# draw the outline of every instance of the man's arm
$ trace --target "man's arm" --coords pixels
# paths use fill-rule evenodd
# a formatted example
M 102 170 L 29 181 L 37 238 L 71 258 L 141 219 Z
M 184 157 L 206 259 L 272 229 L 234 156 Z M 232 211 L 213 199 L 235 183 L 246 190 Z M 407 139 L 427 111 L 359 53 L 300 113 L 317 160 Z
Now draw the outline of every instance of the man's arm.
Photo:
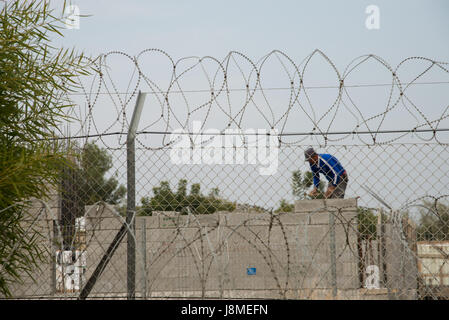
M 310 165 L 313 176 L 313 183 L 316 189 L 320 188 L 319 187 L 320 180 L 319 175 L 319 171 L 317 166 L 315 165 Z
M 329 182 L 328 187 L 325 193 L 325 198 L 329 198 L 336 188 L 338 184 L 341 180 L 340 174 L 344 171 L 344 169 L 339 162 L 334 156 L 330 155 L 327 163 L 326 163 L 329 167 L 332 173 L 332 177 L 328 177 Z
M 319 175 L 319 171 L 316 165 L 310 165 L 311 170 L 313 175 L 313 180 L 314 188 L 309 194 L 309 196 L 313 197 L 317 195 L 318 193 L 319 186 L 320 182 Z

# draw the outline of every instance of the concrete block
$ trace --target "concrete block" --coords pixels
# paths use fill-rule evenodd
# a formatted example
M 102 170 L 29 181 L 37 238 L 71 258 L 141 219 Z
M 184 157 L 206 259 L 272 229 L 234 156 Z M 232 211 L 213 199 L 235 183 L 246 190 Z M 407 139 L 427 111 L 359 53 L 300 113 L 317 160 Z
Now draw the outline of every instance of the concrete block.
M 329 225 L 329 215 L 331 215 L 327 212 L 316 212 L 310 215 L 310 224 L 319 225 Z
M 324 211 L 326 206 L 324 202 L 324 200 L 296 200 L 295 203 L 295 213 L 308 213 Z
M 224 225 L 228 227 L 235 227 L 243 224 L 244 222 L 249 220 L 250 218 L 247 213 L 229 213 L 225 214 L 219 214 L 219 217 L 220 225 Z
M 120 219 L 116 217 L 98 218 L 94 218 L 88 217 L 86 220 L 86 233 L 95 232 L 100 230 L 104 231 L 108 230 L 109 231 L 114 231 L 118 232 L 118 231 L 121 227 L 123 223 L 124 222 Z
M 358 278 L 358 266 L 356 262 L 356 261 L 352 262 L 343 262 L 342 265 L 342 275 L 345 276 Z
M 312 289 L 329 288 L 331 287 L 330 276 L 330 272 L 325 272 L 324 270 L 316 273 L 315 269 L 313 273 L 310 272 L 305 276 L 303 278 L 299 285 L 300 285 L 299 288 L 304 289 L 302 288 Z
M 140 230 L 142 229 L 143 221 L 145 221 L 145 225 L 147 229 L 150 229 L 159 228 L 159 221 L 158 217 L 154 216 L 138 216 L 135 218 L 136 222 L 136 230 Z
M 219 216 L 216 214 L 209 214 L 205 215 L 196 215 L 196 221 L 194 222 L 198 222 L 203 226 L 207 226 L 211 227 L 216 226 L 219 224 Z
M 186 215 L 178 215 L 174 216 L 164 215 L 160 215 L 158 216 L 159 222 L 159 228 L 179 228 L 188 226 L 192 225 L 196 225 L 196 223 Z
M 340 289 L 355 289 L 359 288 L 359 281 L 357 269 L 357 265 L 355 263 L 351 264 L 346 264 L 340 261 L 337 261 L 336 269 L 337 271 L 337 288 Z M 347 269 L 349 269 L 349 273 L 348 271 Z M 347 273 L 349 274 L 345 274 L 345 272 Z
M 357 210 L 357 198 L 350 198 L 348 199 L 327 199 L 305 200 L 299 200 L 295 201 L 295 212 L 300 213 L 309 212 L 318 212 L 327 210 L 329 208 L 341 209 L 344 211 Z
M 303 225 L 310 224 L 311 219 L 311 215 L 302 214 L 294 213 L 284 213 L 286 214 L 282 214 L 278 215 L 279 221 L 280 221 L 282 225 Z
M 245 225 L 270 226 L 268 225 L 279 225 L 279 222 L 278 217 L 282 215 L 276 216 L 278 215 L 272 215 L 268 213 L 259 213 L 257 214 L 248 214 L 247 216 L 247 220 L 245 221 Z
M 327 199 L 323 200 L 327 208 L 333 208 L 344 209 L 348 211 L 351 210 L 356 210 L 357 208 L 357 198 L 349 198 L 347 199 Z
M 108 218 L 117 217 L 117 215 L 115 211 L 109 206 L 97 205 L 90 205 L 85 207 L 85 214 L 86 218 Z

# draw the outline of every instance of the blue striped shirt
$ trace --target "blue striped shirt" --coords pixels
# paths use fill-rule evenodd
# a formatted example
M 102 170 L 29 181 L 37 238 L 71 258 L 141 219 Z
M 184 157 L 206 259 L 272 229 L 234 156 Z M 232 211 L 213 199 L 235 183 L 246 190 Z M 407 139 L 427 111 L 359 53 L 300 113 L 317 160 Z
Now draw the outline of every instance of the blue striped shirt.
M 341 176 L 345 170 L 338 160 L 333 156 L 329 154 L 318 154 L 319 159 L 318 164 L 310 165 L 313 175 L 313 181 L 314 185 L 318 188 L 320 180 L 319 175 L 321 172 L 332 185 L 332 186 L 336 186 L 341 180 Z

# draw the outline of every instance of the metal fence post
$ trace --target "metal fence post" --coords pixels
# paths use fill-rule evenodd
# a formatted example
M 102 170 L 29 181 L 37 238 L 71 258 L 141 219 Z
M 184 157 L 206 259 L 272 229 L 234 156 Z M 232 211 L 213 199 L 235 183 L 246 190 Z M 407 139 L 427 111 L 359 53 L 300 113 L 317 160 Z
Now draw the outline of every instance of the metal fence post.
M 55 295 L 57 291 L 56 288 L 57 287 L 56 278 L 57 274 L 56 269 L 56 255 L 57 247 L 54 240 L 53 242 L 52 240 L 51 247 L 51 278 L 50 282 L 51 288 L 51 295 Z M 56 239 L 57 229 L 55 220 L 51 220 L 52 224 L 52 239 Z M 60 201 L 60 196 L 59 199 Z
M 335 226 L 335 220 L 334 213 L 330 211 L 329 212 L 329 225 L 330 247 L 331 269 L 331 274 L 332 294 L 335 299 L 337 296 L 337 280 L 336 259 L 336 247 Z
M 142 264 L 142 275 L 141 279 L 142 285 L 142 298 L 144 299 L 148 298 L 146 297 L 147 289 L 147 278 L 146 271 L 147 273 L 146 260 L 146 220 L 147 219 L 143 218 L 141 228 L 142 226 L 142 231 L 141 238 L 142 236 L 141 243 L 141 250 L 143 263 Z
M 145 98 L 145 95 L 139 91 L 137 98 L 130 125 L 127 137 L 127 209 L 126 222 L 128 227 L 127 234 L 127 299 L 135 299 L 135 286 L 136 264 L 135 221 L 134 217 L 136 205 L 135 200 L 136 195 L 135 180 L 135 137 L 143 106 Z

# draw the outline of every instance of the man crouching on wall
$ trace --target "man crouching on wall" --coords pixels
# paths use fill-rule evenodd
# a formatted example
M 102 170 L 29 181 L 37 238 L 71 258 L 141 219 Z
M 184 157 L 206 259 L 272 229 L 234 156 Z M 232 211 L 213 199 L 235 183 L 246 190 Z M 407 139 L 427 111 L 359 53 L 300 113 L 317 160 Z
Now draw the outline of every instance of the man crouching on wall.
M 314 197 L 318 194 L 318 188 L 320 181 L 319 177 L 320 173 L 324 175 L 328 181 L 328 187 L 325 193 L 325 198 L 344 198 L 345 191 L 348 183 L 348 176 L 345 169 L 335 157 L 329 154 L 317 154 L 313 148 L 308 148 L 305 152 L 305 160 L 309 162 L 311 170 L 313 174 L 313 179 L 314 189 L 309 194 L 309 196 Z

